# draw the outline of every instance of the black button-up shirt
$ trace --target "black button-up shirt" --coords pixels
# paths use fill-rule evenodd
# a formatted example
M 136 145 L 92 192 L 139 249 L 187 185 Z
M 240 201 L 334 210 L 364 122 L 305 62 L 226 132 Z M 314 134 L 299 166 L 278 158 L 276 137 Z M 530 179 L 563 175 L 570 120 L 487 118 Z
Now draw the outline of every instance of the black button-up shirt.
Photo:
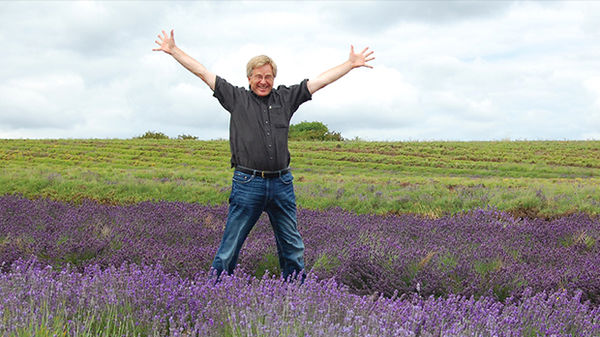
M 290 154 L 288 148 L 288 134 L 291 117 L 301 104 L 311 99 L 311 95 L 307 87 L 307 79 L 298 84 L 289 87 L 281 85 L 273 89 L 268 96 L 262 97 L 245 88 L 233 86 L 225 80 L 217 76 L 215 86 L 214 95 L 225 109 L 230 112 L 230 135 L 231 161 L 232 167 L 238 165 L 258 170 L 273 171 L 288 168 L 290 161 Z

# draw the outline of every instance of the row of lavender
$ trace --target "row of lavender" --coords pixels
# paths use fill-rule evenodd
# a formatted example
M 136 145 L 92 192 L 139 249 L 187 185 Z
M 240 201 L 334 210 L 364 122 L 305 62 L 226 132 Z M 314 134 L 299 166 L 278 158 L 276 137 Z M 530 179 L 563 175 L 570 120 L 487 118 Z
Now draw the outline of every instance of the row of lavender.
M 570 294 L 566 291 L 534 293 L 526 292 L 519 299 L 509 298 L 502 302 L 484 296 L 478 299 L 456 296 L 423 298 L 416 295 L 396 297 L 354 295 L 331 279 L 321 281 L 312 275 L 301 285 L 266 277 L 259 279 L 237 273 L 216 284 L 205 272 L 190 278 L 183 278 L 157 267 L 122 264 L 119 268 L 88 266 L 80 273 L 69 268 L 57 272 L 50 267 L 40 268 L 37 260 L 17 261 L 11 265 L 10 272 L 0 273 L 0 333 L 4 336 L 214 336 L 408 336 L 600 336 L 600 307 L 581 302 L 581 291 Z
M 521 294 L 527 289 L 534 291 L 581 290 L 583 299 L 600 303 L 600 219 L 581 214 L 548 221 L 540 220 L 514 219 L 506 214 L 492 210 L 479 210 L 440 219 L 429 219 L 412 216 L 392 216 L 358 215 L 337 209 L 322 211 L 300 209 L 298 214 L 299 228 L 305 240 L 307 269 L 321 279 L 333 278 L 349 287 L 352 293 L 360 295 L 379 293 L 390 296 L 394 293 L 428 295 L 494 296 L 500 300 Z M 4 271 L 10 270 L 11 262 L 35 256 L 41 264 L 60 268 L 68 264 L 80 268 L 96 264 L 102 267 L 119 266 L 124 263 L 160 265 L 166 270 L 187 278 L 208 270 L 221 236 L 227 212 L 226 206 L 208 206 L 176 202 L 147 202 L 126 206 L 103 205 L 92 202 L 76 205 L 42 199 L 30 200 L 15 196 L 0 197 L 0 260 Z M 276 250 L 272 231 L 266 219 L 262 218 L 251 233 L 241 253 L 239 262 L 241 271 L 260 277 L 267 270 L 277 273 Z

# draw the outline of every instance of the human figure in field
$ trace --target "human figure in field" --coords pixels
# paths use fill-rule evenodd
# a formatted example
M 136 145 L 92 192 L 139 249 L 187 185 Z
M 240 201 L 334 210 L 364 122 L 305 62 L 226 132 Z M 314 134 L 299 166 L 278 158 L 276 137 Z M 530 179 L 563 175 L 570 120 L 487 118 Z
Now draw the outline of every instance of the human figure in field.
M 231 164 L 234 169 L 227 222 L 220 245 L 212 264 L 218 275 L 225 271 L 231 275 L 236 265 L 239 252 L 248 234 L 264 211 L 268 214 L 275 235 L 280 267 L 284 278 L 304 272 L 304 245 L 300 234 L 297 229 L 296 204 L 291 173 L 289 167 L 288 132 L 291 117 L 301 104 L 311 99 L 315 92 L 345 75 L 352 69 L 360 67 L 372 68 L 367 62 L 374 60 L 373 53 L 366 48 L 357 54 L 351 46 L 348 60 L 310 80 L 306 79 L 297 85 L 272 87 L 277 73 L 277 66 L 273 60 L 264 55 L 254 57 L 247 63 L 247 76 L 250 90 L 232 85 L 225 80 L 211 72 L 204 66 L 177 47 L 174 40 L 174 33 L 172 29 L 169 35 L 164 30 L 155 42 L 160 46 L 153 51 L 162 51 L 170 55 L 188 70 L 202 79 L 210 88 L 223 107 L 230 112 L 230 134 Z

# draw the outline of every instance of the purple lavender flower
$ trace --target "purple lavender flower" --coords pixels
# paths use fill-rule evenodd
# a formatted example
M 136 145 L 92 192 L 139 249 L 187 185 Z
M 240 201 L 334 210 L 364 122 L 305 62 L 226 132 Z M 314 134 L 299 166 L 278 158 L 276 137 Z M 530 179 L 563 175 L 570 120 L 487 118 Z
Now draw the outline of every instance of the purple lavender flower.
M 521 296 L 526 289 L 547 293 L 567 289 L 571 294 L 580 289 L 582 299 L 600 303 L 600 218 L 580 214 L 550 220 L 536 219 L 517 220 L 507 214 L 493 209 L 477 210 L 436 219 L 407 215 L 359 215 L 339 209 L 319 210 L 298 209 L 298 223 L 306 245 L 305 257 L 307 269 L 322 279 L 332 278 L 347 287 L 351 293 L 362 295 L 384 294 L 391 297 L 394 293 L 412 295 L 418 292 L 421 296 L 492 296 L 500 300 Z M 107 268 L 133 263 L 140 265 L 161 265 L 164 270 L 188 278 L 208 271 L 223 230 L 227 210 L 226 206 L 209 206 L 177 202 L 145 202 L 137 204 L 116 206 L 93 203 L 69 204 L 44 199 L 30 200 L 16 196 L 0 196 L 0 259 L 3 271 L 9 271 L 14 261 L 35 256 L 40 264 L 52 266 L 58 270 L 70 265 L 80 271 L 91 265 Z M 242 249 L 239 262 L 241 271 L 259 277 L 266 271 L 277 271 L 276 247 L 268 221 L 264 216 L 258 222 Z
M 216 286 L 207 273 L 201 273 L 190 279 L 166 272 L 161 266 L 141 266 L 125 263 L 118 267 L 101 268 L 96 265 L 86 267 L 82 272 L 69 268 L 59 271 L 49 267 L 43 267 L 35 260 L 16 260 L 10 272 L 0 273 L 0 335 L 34 335 L 36 331 L 52 331 L 60 335 L 220 336 L 225 335 L 300 336 L 408 336 L 422 335 L 465 336 L 477 335 L 520 336 L 524 335 L 593 336 L 600 334 L 600 308 L 582 300 L 581 290 L 571 294 L 567 291 L 535 293 L 528 287 L 519 298 L 508 298 L 504 303 L 489 297 L 474 298 L 455 295 L 423 298 L 415 295 L 386 297 L 378 295 L 360 296 L 350 293 L 348 288 L 332 279 L 321 280 L 311 273 L 303 284 L 286 282 L 279 278 L 268 276 L 257 278 L 238 272 L 232 276 L 225 276 Z

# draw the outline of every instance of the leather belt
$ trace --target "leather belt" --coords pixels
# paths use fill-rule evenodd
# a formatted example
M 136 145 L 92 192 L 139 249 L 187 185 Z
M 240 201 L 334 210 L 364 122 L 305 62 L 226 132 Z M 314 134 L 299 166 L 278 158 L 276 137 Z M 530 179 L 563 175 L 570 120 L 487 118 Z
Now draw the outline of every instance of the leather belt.
M 288 168 L 276 171 L 269 171 L 257 170 L 237 165 L 236 164 L 235 169 L 235 170 L 248 174 L 258 176 L 264 178 L 271 178 L 280 177 L 290 171 L 290 169 Z

